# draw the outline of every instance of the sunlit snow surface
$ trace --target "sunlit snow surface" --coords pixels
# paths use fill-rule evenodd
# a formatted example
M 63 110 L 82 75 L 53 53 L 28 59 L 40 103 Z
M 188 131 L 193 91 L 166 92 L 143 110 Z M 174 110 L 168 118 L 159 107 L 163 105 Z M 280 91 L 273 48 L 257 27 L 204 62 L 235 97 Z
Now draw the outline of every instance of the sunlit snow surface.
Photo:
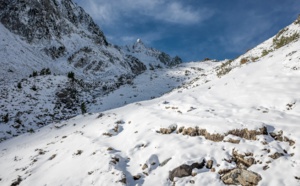
M 253 63 L 248 63 L 234 69 L 228 74 L 220 78 L 216 76 L 213 68 L 207 68 L 205 72 L 206 76 L 183 87 L 176 89 L 162 97 L 147 101 L 137 102 L 118 108 L 100 113 L 89 114 L 78 116 L 65 122 L 51 124 L 32 134 L 25 134 L 6 141 L 0 144 L 0 185 L 9 185 L 20 176 L 22 180 L 19 185 L 123 185 L 119 180 L 126 176 L 127 185 L 173 185 L 168 177 L 170 171 L 182 164 L 189 164 L 206 159 L 214 160 L 215 173 L 205 168 L 197 171 L 197 175 L 193 177 L 175 178 L 176 185 L 191 185 L 190 180 L 194 180 L 196 185 L 224 185 L 219 178 L 218 170 L 226 168 L 232 168 L 236 165 L 225 162 L 224 158 L 229 159 L 233 148 L 241 152 L 252 152 L 255 159 L 263 162 L 252 165 L 249 169 L 261 175 L 262 179 L 258 185 L 299 185 L 300 183 L 294 176 L 300 176 L 300 154 L 299 150 L 300 130 L 300 54 L 299 50 L 300 44 L 299 40 L 273 52 Z M 200 136 L 192 137 L 174 133 L 167 135 L 156 133 L 161 128 L 165 128 L 172 124 L 179 126 L 204 128 L 213 133 L 224 133 L 232 129 L 256 129 L 262 126 L 266 126 L 269 132 L 282 130 L 284 135 L 295 141 L 295 145 L 291 146 L 286 142 L 279 142 L 268 136 L 258 136 L 258 140 L 253 141 L 241 139 L 240 144 L 209 141 Z M 124 87 L 102 102 L 110 102 L 114 104 L 114 99 L 128 99 L 128 89 Z M 268 156 L 276 152 L 284 153 L 283 157 L 273 160 Z M 135 79 L 147 88 L 148 79 Z M 164 166 L 158 165 L 168 158 L 173 158 Z M 134 180 L 133 176 L 141 174 L 140 180 Z M 144 164 L 148 165 L 148 169 L 142 170 Z M 262 170 L 265 165 L 270 167 L 266 170 Z M 113 159 L 118 159 L 117 164 L 113 163 Z M 112 136 L 102 135 L 109 132 Z M 118 125 L 117 133 L 113 129 Z M 262 149 L 270 149 L 269 153 Z M 292 108 L 286 105 L 293 104 Z M 199 72 L 199 76 L 204 73 Z M 267 142 L 264 146 L 263 141 Z

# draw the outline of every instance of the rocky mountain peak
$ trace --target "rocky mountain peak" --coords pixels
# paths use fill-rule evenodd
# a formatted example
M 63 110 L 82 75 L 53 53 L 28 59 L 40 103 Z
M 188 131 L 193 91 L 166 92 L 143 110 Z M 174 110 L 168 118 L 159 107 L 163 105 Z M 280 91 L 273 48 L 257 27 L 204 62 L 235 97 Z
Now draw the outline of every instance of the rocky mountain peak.
M 42 41 L 49 41 L 54 39 L 59 40 L 64 36 L 76 33 L 81 35 L 81 36 L 90 38 L 96 43 L 104 45 L 108 44 L 103 33 L 88 14 L 84 12 L 82 8 L 78 6 L 70 0 L 38 0 L 40 1 L 32 0 L 13 0 L 9 1 L 1 1 L 0 6 L 0 21 L 7 29 L 16 34 L 21 36 L 30 43 L 38 43 Z
M 147 48 L 144 43 L 143 43 L 141 39 L 137 39 L 137 40 L 132 46 L 132 50 L 135 52 L 141 52 L 141 51 L 146 49 Z

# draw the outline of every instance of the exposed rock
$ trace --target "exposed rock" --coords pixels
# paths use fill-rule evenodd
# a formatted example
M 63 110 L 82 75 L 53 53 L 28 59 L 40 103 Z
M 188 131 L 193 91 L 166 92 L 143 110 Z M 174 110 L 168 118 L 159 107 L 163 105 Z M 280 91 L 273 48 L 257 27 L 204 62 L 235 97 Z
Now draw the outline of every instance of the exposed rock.
M 170 134 L 176 130 L 177 129 L 177 125 L 176 124 L 172 124 L 174 125 L 171 125 L 167 128 L 161 128 L 159 132 L 162 134 Z
M 293 146 L 295 143 L 295 141 L 288 138 L 289 137 L 284 136 L 284 142 L 288 142 L 290 146 Z
M 191 165 L 184 164 L 176 168 L 169 172 L 169 178 L 172 182 L 173 181 L 175 177 L 181 178 L 183 177 L 190 176 L 192 175 L 192 171 L 194 168 L 201 169 L 205 166 L 205 160 L 204 160 L 200 163 L 194 163 Z
M 160 164 L 161 167 L 167 164 L 172 158 L 169 158 L 165 160 Z
M 108 146 L 107 151 L 110 151 L 115 150 L 111 147 L 109 147 Z
M 126 60 L 129 65 L 132 72 L 137 75 L 140 74 L 146 70 L 147 68 L 139 59 L 131 55 L 126 55 Z
M 174 66 L 178 64 L 182 63 L 182 61 L 180 57 L 176 56 L 173 58 L 169 55 L 165 53 L 149 47 L 145 46 L 141 39 L 138 39 L 133 45 L 129 45 L 122 48 L 125 52 L 125 53 L 129 54 L 138 58 L 142 61 L 146 63 L 148 63 L 149 66 L 148 66 L 150 70 L 154 70 L 160 68 L 164 67 L 162 66 L 169 67 Z M 142 56 L 146 56 L 149 58 L 140 58 Z
M 117 157 L 112 157 L 110 162 L 114 164 L 116 164 L 121 160 Z
M 269 167 L 270 166 L 267 165 L 263 166 L 263 170 L 267 170 Z
M 126 185 L 127 184 L 127 180 L 125 176 L 120 180 L 118 181 Z
M 239 144 L 240 142 L 240 140 L 235 140 L 231 138 L 228 138 L 230 139 L 223 141 L 225 142 L 234 143 L 235 144 Z
M 256 130 L 240 129 L 242 130 L 238 129 L 235 129 L 228 132 L 227 135 L 229 134 L 243 138 L 249 140 L 256 140 L 256 136 L 259 135 L 266 135 L 268 134 L 267 129 L 266 127 L 262 127 L 261 129 L 260 127 L 258 131 Z
M 182 127 L 179 128 L 177 132 L 177 134 L 182 133 L 184 129 L 183 125 Z
M 210 134 L 210 133 L 205 130 L 207 129 L 200 129 L 197 127 L 194 128 L 190 127 L 188 128 L 182 128 L 181 131 L 182 129 L 182 133 L 183 135 L 196 136 L 204 136 L 206 140 L 207 139 L 213 141 L 218 142 L 222 141 L 224 138 L 224 136 L 220 134 Z
M 236 168 L 225 174 L 221 177 L 221 181 L 222 180 L 224 184 L 229 185 L 239 185 L 246 186 L 257 185 L 262 179 L 262 177 L 258 174 L 254 172 L 242 169 L 240 169 Z
M 47 55 L 52 57 L 52 59 L 55 59 L 61 57 L 65 54 L 66 50 L 65 46 L 60 46 L 58 47 L 52 46 L 49 48 L 45 48 L 45 52 Z
M 270 135 L 274 140 L 281 141 L 288 142 L 290 146 L 293 146 L 295 143 L 295 141 L 288 138 L 289 137 L 283 136 L 283 131 L 281 130 L 277 132 L 278 133 L 272 132 L 270 134 Z
M 0 19 L 2 24 L 4 25 L 16 34 L 20 35 L 26 39 L 29 43 L 45 39 L 52 39 L 50 38 L 60 39 L 63 35 L 67 35 L 74 31 L 74 26 L 79 27 L 80 26 L 86 28 L 89 32 L 93 34 L 91 37 L 99 44 L 108 45 L 105 37 L 103 33 L 99 28 L 93 21 L 91 17 L 80 7 L 79 7 L 70 0 L 64 0 L 60 1 L 54 0 L 53 1 L 47 0 L 43 0 L 39 1 L 31 0 L 23 1 L 25 0 L 18 0 L 8 3 L 2 3 L 0 7 L 1 12 Z M 22 18 L 26 15 L 26 19 Z M 61 20 L 58 23 L 57 20 Z
M 17 176 L 19 177 L 10 185 L 13 186 L 17 186 L 21 183 L 23 179 L 22 180 L 21 176 Z M 0 181 L 1 181 L 1 180 L 0 179 Z
M 172 58 L 167 54 L 163 52 L 162 52 L 158 55 L 158 59 L 164 64 L 170 66 L 172 66 L 182 63 L 182 61 L 180 57 L 176 56 L 177 57 Z
M 283 135 L 282 137 L 283 133 L 283 131 L 281 130 L 276 133 L 274 132 L 269 133 L 271 134 L 269 135 L 273 138 L 275 139 L 273 140 L 281 141 L 282 143 L 283 139 Z
M 213 166 L 213 160 L 208 160 L 206 164 L 206 168 L 209 169 L 211 169 Z
M 282 153 L 275 152 L 274 154 L 268 156 L 273 159 L 277 159 L 285 155 Z
M 111 137 L 113 135 L 110 133 L 103 133 L 103 135 Z
M 198 132 L 200 136 L 204 136 L 206 140 L 207 139 L 215 142 L 219 142 L 223 141 L 224 137 L 224 135 L 218 133 L 214 134 L 212 134 L 206 131 L 206 129 L 199 129 Z
M 204 139 L 210 140 L 215 142 L 219 142 L 223 141 L 225 136 L 232 135 L 243 138 L 249 140 L 256 140 L 256 136 L 259 135 L 266 135 L 268 134 L 267 129 L 266 127 L 259 128 L 258 130 L 238 129 L 231 130 L 228 132 L 224 134 L 214 133 L 213 134 L 209 133 L 206 129 L 201 129 L 198 127 L 192 128 L 194 127 L 183 128 L 185 127 L 180 127 L 177 132 L 177 134 L 182 133 L 183 135 L 196 136 L 202 136 L 206 138 Z M 240 140 L 236 140 L 229 138 L 229 140 L 224 141 L 227 142 L 239 144 Z
M 234 169 L 220 169 L 218 172 L 218 174 L 223 175 L 231 171 L 232 170 Z
M 191 127 L 183 129 L 182 134 L 185 135 L 194 136 L 198 136 L 199 135 L 198 132 L 197 128 L 194 128 Z
M 253 157 L 247 158 L 245 157 L 246 155 L 239 154 L 237 151 L 236 152 L 234 148 L 232 151 L 232 153 L 233 159 L 232 159 L 237 165 L 237 167 L 242 168 L 244 169 L 249 167 L 255 163 L 255 159 Z M 254 155 L 252 154 L 247 154 L 250 155 Z
M 142 170 L 144 170 L 148 168 L 148 166 L 149 165 L 145 164 L 142 166 Z
M 134 176 L 133 177 L 134 180 L 139 180 L 141 177 L 141 175 L 136 175 Z

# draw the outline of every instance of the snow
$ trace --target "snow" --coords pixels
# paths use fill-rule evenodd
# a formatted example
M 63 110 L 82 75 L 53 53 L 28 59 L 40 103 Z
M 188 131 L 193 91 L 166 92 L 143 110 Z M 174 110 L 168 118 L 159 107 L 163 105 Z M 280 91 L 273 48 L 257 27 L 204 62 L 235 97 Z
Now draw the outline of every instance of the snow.
M 235 163 L 228 163 L 223 159 L 229 159 L 233 149 L 241 153 L 251 152 L 256 161 L 261 162 L 251 166 L 248 170 L 256 172 L 263 177 L 258 185 L 299 185 L 300 183 L 294 176 L 300 176 L 300 155 L 299 151 L 300 129 L 299 123 L 300 119 L 299 95 L 300 63 L 299 40 L 277 50 L 253 63 L 249 63 L 236 67 L 229 73 L 219 78 L 216 74 L 214 66 L 206 67 L 204 71 L 198 72 L 199 79 L 193 79 L 188 83 L 158 98 L 146 101 L 134 102 L 128 105 L 99 113 L 80 115 L 67 121 L 56 123 L 46 126 L 32 134 L 25 134 L 0 143 L 0 184 L 9 185 L 20 176 L 22 180 L 21 185 L 123 185 L 119 181 L 126 177 L 127 185 L 174 185 L 168 178 L 169 171 L 183 164 L 190 164 L 210 159 L 214 161 L 215 173 L 208 169 L 194 170 L 197 174 L 193 177 L 175 178 L 176 185 L 192 185 L 189 181 L 194 180 L 195 185 L 224 185 L 220 178 L 218 171 L 222 169 L 235 167 Z M 179 127 L 198 127 L 212 133 L 219 133 L 223 134 L 233 129 L 257 129 L 264 126 L 271 132 L 283 131 L 283 135 L 296 142 L 291 146 L 286 142 L 276 141 L 269 135 L 259 135 L 256 140 L 249 140 L 234 136 L 226 136 L 241 140 L 239 144 L 224 142 L 214 142 L 206 139 L 202 136 L 189 136 L 175 133 L 167 134 L 156 133 L 161 129 L 175 124 Z M 106 99 L 108 103 L 113 102 L 117 94 L 122 94 L 125 102 L 130 87 L 123 87 Z M 145 75 L 136 78 L 135 83 L 142 85 L 140 90 L 151 92 L 146 86 L 152 87 Z M 276 152 L 283 153 L 282 157 L 274 160 L 268 156 Z M 164 160 L 172 158 L 165 166 L 159 166 Z M 142 177 L 138 180 L 134 180 L 133 176 L 138 174 Z M 165 76 L 155 82 L 165 81 Z M 148 165 L 147 169 L 141 170 L 144 164 Z M 156 87 L 160 90 L 164 87 L 160 85 Z M 262 170 L 268 164 L 268 169 Z M 111 137 L 104 135 L 110 133 Z
M 146 47 L 139 38 L 134 45 L 121 48 L 112 45 L 100 46 L 94 43 L 93 36 L 86 27 L 85 21 L 77 27 L 71 24 L 67 24 L 73 32 L 58 39 L 46 40 L 29 44 L 0 24 L 0 55 L 1 59 L 0 102 L 0 117 L 9 114 L 9 120 L 6 124 L 1 119 L 0 128 L 0 185 L 125 185 L 156 185 L 224 185 L 220 178 L 218 171 L 237 167 L 235 162 L 230 161 L 234 150 L 241 154 L 247 153 L 257 161 L 247 169 L 262 175 L 259 185 L 300 185 L 300 159 L 299 146 L 300 134 L 300 109 L 299 105 L 300 65 L 299 38 L 278 49 L 273 42 L 274 38 L 288 37 L 299 32 L 299 24 L 292 24 L 285 28 L 278 34 L 232 61 L 227 60 L 217 63 L 212 61 L 184 63 L 170 68 L 159 60 L 161 52 L 155 49 Z M 78 88 L 78 105 L 70 110 L 57 110 L 58 93 L 72 84 L 65 74 L 74 70 L 77 79 L 84 78 L 86 84 L 94 84 L 89 89 L 84 86 Z M 133 75 L 125 55 L 134 55 L 148 67 L 146 71 L 117 87 L 112 87 L 111 91 L 102 90 L 104 85 L 114 85 L 121 75 Z M 213 169 L 206 168 L 193 170 L 194 175 L 176 179 L 174 184 L 169 178 L 169 172 L 183 164 L 192 164 L 213 159 Z M 210 140 L 206 135 L 184 135 L 178 131 L 182 127 L 189 129 L 203 129 L 212 136 L 217 134 L 225 136 L 222 140 Z M 234 134 L 231 130 L 260 130 L 264 126 L 270 134 L 258 135 L 252 140 Z M 64 55 L 53 61 L 43 50 L 53 46 L 57 47 L 64 46 L 68 49 Z M 53 74 L 27 78 L 34 70 L 39 71 L 43 68 L 50 68 Z M 79 115 L 80 103 L 86 103 L 88 114 Z M 71 4 L 77 16 L 84 13 L 83 9 Z M 163 129 L 177 128 L 169 134 L 163 134 Z M 271 136 L 282 133 L 283 141 Z M 283 155 L 276 159 L 271 156 L 276 152 Z M 88 59 L 89 69 L 86 63 L 80 64 L 81 59 Z M 241 59 L 249 59 L 245 64 L 241 64 Z M 241 141 L 238 143 L 227 142 L 231 140 Z M 28 22 L 25 15 L 21 21 Z M 17 83 L 21 83 L 22 89 L 17 87 Z M 88 45 L 90 50 L 83 51 Z M 67 60 L 74 54 L 73 60 Z M 225 73 L 217 73 L 223 69 Z M 263 56 L 263 51 L 269 52 Z M 33 84 L 38 90 L 33 90 Z M 83 19 L 90 19 L 88 15 Z
M 29 131 L 33 131 L 47 124 L 73 117 L 81 113 L 80 106 L 73 106 L 72 111 L 63 109 L 63 105 L 56 95 L 63 89 L 70 87 L 70 80 L 65 76 L 45 75 L 29 78 L 25 78 L 19 82 L 23 88 L 17 88 L 18 83 L 9 84 L 3 87 L 0 91 L 1 95 L 0 104 L 0 117 L 9 114 L 9 121 L 0 126 L 0 141 Z M 199 73 L 204 73 L 204 69 L 208 70 L 219 64 L 211 62 L 201 63 L 185 63 L 173 68 L 150 70 L 145 72 L 133 79 L 130 84 L 125 84 L 113 91 L 103 94 L 102 87 L 98 87 L 86 90 L 78 85 L 76 89 L 79 93 L 77 95 L 79 103 L 86 102 L 87 111 L 93 113 L 100 112 L 122 106 L 139 101 L 148 100 L 162 95 L 176 88 L 180 87 L 194 79 L 198 79 Z M 32 90 L 33 86 L 37 87 L 37 90 Z M 20 124 L 15 123 L 18 119 Z M 206 77 L 202 77 L 204 82 Z

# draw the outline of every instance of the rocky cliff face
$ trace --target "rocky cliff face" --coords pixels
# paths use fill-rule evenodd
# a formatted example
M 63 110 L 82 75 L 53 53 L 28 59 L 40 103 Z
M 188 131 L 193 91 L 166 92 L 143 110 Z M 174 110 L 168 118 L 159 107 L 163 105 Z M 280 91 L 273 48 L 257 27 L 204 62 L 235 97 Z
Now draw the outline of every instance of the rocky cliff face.
M 108 45 L 108 44 L 103 33 L 88 14 L 85 13 L 83 9 L 75 4 L 70 0 L 42 0 L 38 1 L 34 0 L 13 0 L 9 2 L 5 0 L 1 0 L 0 9 L 1 13 L 0 18 L 2 24 L 14 33 L 23 37 L 30 43 L 40 42 L 43 40 L 49 41 L 54 39 L 59 40 L 65 35 L 69 35 L 73 33 L 79 34 L 80 36 L 90 38 L 96 43 L 103 45 Z

